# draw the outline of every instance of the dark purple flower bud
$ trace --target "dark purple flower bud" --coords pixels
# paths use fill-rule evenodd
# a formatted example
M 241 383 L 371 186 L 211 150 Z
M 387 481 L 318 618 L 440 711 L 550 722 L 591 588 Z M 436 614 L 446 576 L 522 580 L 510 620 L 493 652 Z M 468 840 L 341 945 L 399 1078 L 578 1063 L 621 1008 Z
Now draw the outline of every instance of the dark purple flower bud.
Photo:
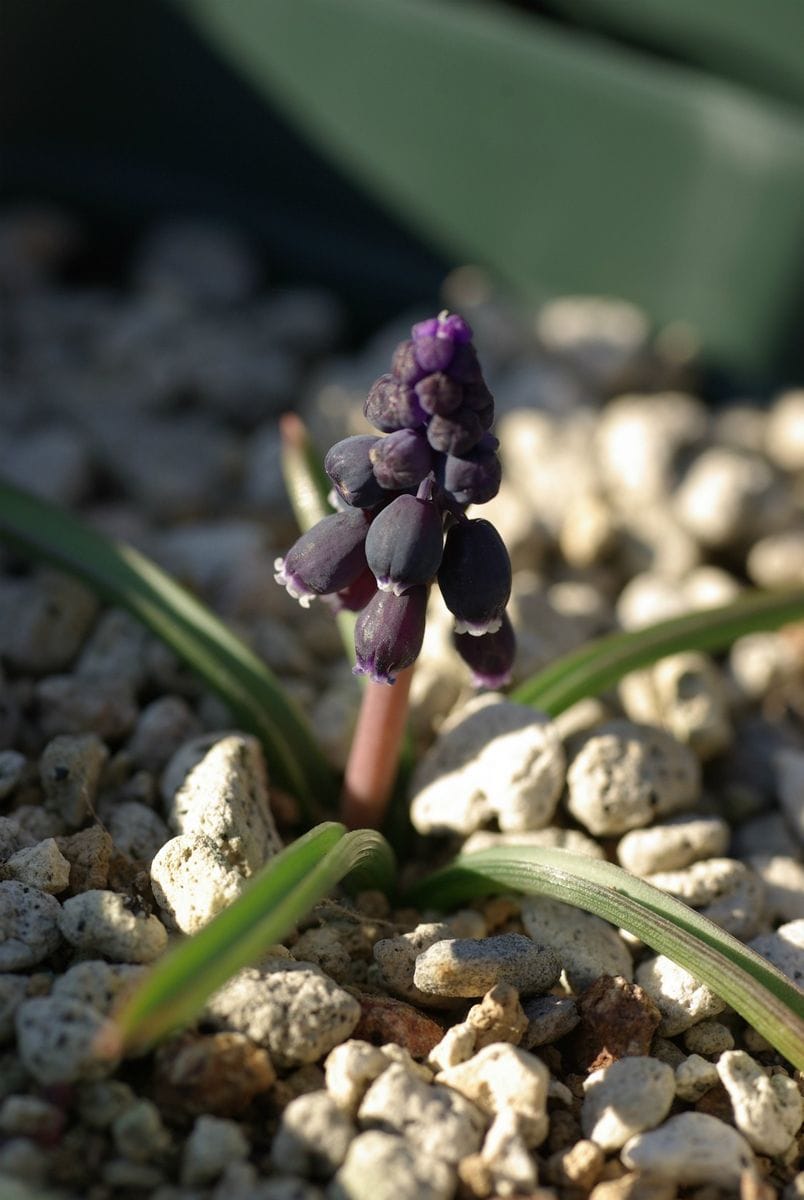
M 480 440 L 484 431 L 477 414 L 468 409 L 462 407 L 448 417 L 436 415 L 431 418 L 427 428 L 427 439 L 434 450 L 446 454 L 461 455 L 470 451 Z
M 284 557 L 275 559 L 275 581 L 286 587 L 288 593 L 306 608 L 315 596 L 341 591 L 351 585 L 366 568 L 365 541 L 369 526 L 366 514 L 357 508 L 328 515 L 300 537 Z
M 491 523 L 483 519 L 461 519 L 448 531 L 438 574 L 438 582 L 447 608 L 455 615 L 455 631 L 476 636 L 494 632 L 501 627 L 504 610 L 510 596 L 512 575 L 510 559 L 502 538 Z
M 371 449 L 382 439 L 369 435 L 358 435 L 341 440 L 331 447 L 325 458 L 324 464 L 325 470 L 343 500 L 350 506 L 361 508 L 373 507 L 382 502 L 384 498 L 383 491 L 374 474 L 372 462 L 369 456 Z
M 501 626 L 496 632 L 475 636 L 453 633 L 453 644 L 462 658 L 472 670 L 472 681 L 474 686 L 495 690 L 509 684 L 516 651 L 515 634 L 507 614 L 503 613 Z
M 442 512 L 433 500 L 404 495 L 398 497 L 375 517 L 370 526 L 366 540 L 366 559 L 377 580 L 380 589 L 400 595 L 412 587 L 429 583 L 435 576 L 441 561 L 443 541 Z
M 364 406 L 364 413 L 369 422 L 382 431 L 389 432 L 405 428 L 414 428 L 424 423 L 428 419 L 412 387 L 387 374 L 382 376 L 372 385 Z
M 500 443 L 493 435 L 486 433 L 476 447 L 463 456 L 448 455 L 445 459 L 440 481 L 444 489 L 459 505 L 481 504 L 491 500 L 498 492 L 501 479 L 501 464 L 495 452 Z
M 477 381 L 463 384 L 463 399 L 465 405 L 475 411 L 479 411 L 493 404 L 493 397 L 484 380 L 481 378 Z
M 322 596 L 322 601 L 334 614 L 344 610 L 358 612 L 366 606 L 377 592 L 377 581 L 372 571 L 367 566 L 352 584 L 338 592 Z
M 435 372 L 426 376 L 416 385 L 415 390 L 421 405 L 426 413 L 448 416 L 460 407 L 463 399 L 463 390 L 460 384 L 443 372 Z
M 418 486 L 433 468 L 433 454 L 424 431 L 401 429 L 377 440 L 369 453 L 375 477 L 382 489 L 401 490 Z
M 471 342 L 472 332 L 466 321 L 456 314 L 448 314 L 445 310 L 437 317 L 426 320 L 415 325 L 412 330 L 415 358 L 420 367 L 428 372 L 445 370 L 450 366 L 457 346 Z
M 484 431 L 488 431 L 491 427 L 494 421 L 495 412 L 493 402 L 476 411 L 481 426 Z
M 392 372 L 395 378 L 401 382 L 413 386 L 422 379 L 425 373 L 416 360 L 415 345 L 412 340 L 407 340 L 398 344 L 392 359 Z
M 413 664 L 421 649 L 424 634 L 428 588 L 419 585 L 400 595 L 389 592 L 379 592 L 358 617 L 355 629 L 356 664 L 352 672 L 369 676 L 376 682 L 394 683 L 398 671 Z
M 482 373 L 474 346 L 469 342 L 456 346 L 449 370 L 450 375 L 459 382 L 466 384 L 482 384 Z

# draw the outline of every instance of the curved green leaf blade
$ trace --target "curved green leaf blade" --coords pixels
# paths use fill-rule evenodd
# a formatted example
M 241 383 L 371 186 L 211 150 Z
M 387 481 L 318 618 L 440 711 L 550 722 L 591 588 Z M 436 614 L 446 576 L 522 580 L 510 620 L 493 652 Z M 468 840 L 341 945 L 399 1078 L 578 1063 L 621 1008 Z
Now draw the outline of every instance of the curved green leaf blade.
M 560 714 L 578 700 L 599 694 L 616 683 L 629 672 L 649 665 L 666 656 L 690 650 L 717 651 L 726 648 L 736 639 L 752 632 L 777 629 L 785 624 L 804 619 L 804 588 L 773 592 L 751 592 L 729 604 L 687 614 L 634 631 L 611 634 L 588 643 L 554 662 L 518 687 L 511 697 L 517 702 L 531 705 L 553 716 Z
M 355 887 L 389 889 L 394 876 L 393 852 L 380 834 L 367 829 L 347 833 L 344 826 L 330 821 L 308 832 L 270 861 L 252 880 L 241 896 L 198 933 L 175 946 L 157 964 L 114 1017 L 121 1041 L 128 1051 L 149 1046 L 198 1015 L 209 995 L 240 969 L 256 960 L 268 946 L 279 941 L 323 898 L 342 880 Z
M 266 665 L 196 598 L 169 577 L 161 568 L 131 547 L 109 539 L 65 511 L 6 482 L 0 481 L 0 536 L 28 556 L 38 557 L 84 580 L 105 599 L 129 610 L 181 657 L 227 705 L 242 728 L 257 735 L 264 747 L 273 781 L 309 807 L 312 799 L 327 803 L 334 799 L 334 778 L 299 707 L 282 689 Z
M 497 847 L 457 857 L 452 864 L 425 879 L 408 892 L 404 901 L 446 909 L 475 896 L 506 890 L 547 895 L 591 912 L 636 935 L 647 945 L 672 959 L 719 995 L 798 1068 L 804 1070 L 804 994 L 771 963 L 683 903 L 616 866 L 558 849 L 523 847 Z

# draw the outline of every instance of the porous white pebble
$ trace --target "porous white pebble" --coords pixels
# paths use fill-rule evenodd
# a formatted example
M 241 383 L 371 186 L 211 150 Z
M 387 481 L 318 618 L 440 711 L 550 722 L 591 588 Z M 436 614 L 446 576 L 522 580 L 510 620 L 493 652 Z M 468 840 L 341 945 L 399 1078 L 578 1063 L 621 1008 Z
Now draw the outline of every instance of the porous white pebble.
M 492 1186 L 498 1196 L 530 1194 L 539 1182 L 537 1165 L 521 1132 L 519 1119 L 513 1112 L 502 1112 L 495 1117 L 486 1135 L 481 1151 L 481 1161 L 489 1173 Z
M 713 1019 L 707 1019 L 689 1028 L 684 1034 L 683 1039 L 685 1048 L 692 1054 L 700 1055 L 709 1058 L 715 1058 L 724 1052 L 733 1048 L 734 1044 L 734 1038 L 730 1029 L 724 1024 Z
M 120 1048 L 116 1034 L 107 1021 L 94 1007 L 68 997 L 50 997 L 32 998 L 23 1002 L 17 1011 L 16 1022 L 18 1051 L 25 1067 L 40 1084 L 68 1083 L 102 1078 L 112 1073 L 120 1059 Z
M 691 651 L 665 657 L 655 664 L 650 673 L 659 724 L 681 743 L 688 745 L 700 760 L 707 760 L 724 751 L 731 743 L 733 732 L 729 716 L 728 694 L 720 671 L 708 655 Z
M 662 1019 L 658 1029 L 659 1034 L 665 1037 L 672 1037 L 684 1031 L 700 1021 L 723 1012 L 727 1005 L 707 986 L 699 982 L 686 970 L 664 955 L 659 955 L 647 959 L 640 963 L 636 970 L 636 981 L 654 1001 L 662 1014 Z
M 417 957 L 435 943 L 450 938 L 451 929 L 445 922 L 424 922 L 410 932 L 376 941 L 372 951 L 374 959 L 380 970 L 381 982 L 394 994 L 415 1003 L 427 1004 L 431 1003 L 453 1005 L 455 1001 L 447 997 L 440 1000 L 426 996 L 413 984 Z
M 739 1050 L 729 1050 L 721 1055 L 717 1063 L 717 1073 L 731 1100 L 736 1127 L 758 1153 L 773 1157 L 782 1155 L 787 1151 L 804 1121 L 804 1101 L 795 1080 L 784 1074 L 767 1075 L 761 1066 L 749 1054 Z
M 790 500 L 771 464 L 759 455 L 721 445 L 708 448 L 693 463 L 675 495 L 675 512 L 682 524 L 702 545 L 710 549 L 721 550 L 753 540 L 769 531 L 789 513 Z
M 754 543 L 746 558 L 746 570 L 752 581 L 759 587 L 771 589 L 776 588 L 796 587 L 804 576 L 804 528 L 788 530 L 767 536 Z
M 436 942 L 418 955 L 415 962 L 414 985 L 426 994 L 460 997 L 479 997 L 498 983 L 509 983 L 522 994 L 544 993 L 557 981 L 562 967 L 552 950 L 521 934 L 510 933 L 478 939 L 449 939 Z
M 759 935 L 749 943 L 750 947 L 768 960 L 800 987 L 804 987 L 804 918 L 799 918 L 778 927 L 775 932 Z
M 681 815 L 642 829 L 636 829 L 624 834 L 617 846 L 617 857 L 620 864 L 633 875 L 646 876 L 655 872 L 680 870 L 700 860 L 722 856 L 728 848 L 730 835 L 729 823 L 719 817 L 705 817 Z
M 88 960 L 76 963 L 54 980 L 51 995 L 62 999 L 67 998 L 89 1005 L 102 1014 L 108 1015 L 117 1002 L 127 993 L 131 991 L 142 978 L 144 973 L 144 966 L 124 963 L 110 963 L 100 960 Z
M 759 854 L 750 854 L 747 859 L 747 864 L 757 875 L 764 885 L 765 907 L 765 916 L 772 922 L 780 922 L 784 923 L 804 917 L 804 864 L 788 854 L 769 855 Z
M 504 1112 L 513 1113 L 518 1118 L 521 1132 L 529 1147 L 540 1146 L 547 1135 L 548 1121 L 546 1109 L 549 1071 L 541 1060 L 529 1052 L 505 1043 L 494 1043 L 483 1048 L 466 1061 L 442 1071 L 436 1076 L 436 1083 L 444 1084 L 460 1093 L 492 1117 Z
M 102 612 L 84 645 L 75 666 L 76 672 L 88 678 L 104 677 L 126 682 L 135 693 L 141 689 L 147 677 L 148 671 L 147 654 L 149 635 L 144 625 L 124 609 L 112 607 Z
M 60 735 L 52 739 L 45 748 L 39 760 L 39 771 L 43 789 L 45 806 L 60 816 L 69 830 L 80 828 L 92 811 L 102 768 L 108 757 L 108 752 L 102 740 L 94 733 L 85 733 L 76 736 Z
M 23 970 L 35 965 L 51 954 L 62 941 L 58 923 L 62 907 L 53 896 L 29 885 L 12 880 L 2 880 L 0 884 L 0 970 L 7 971 Z
M 700 784 L 700 766 L 691 751 L 662 730 L 617 719 L 601 727 L 588 737 L 571 763 L 567 774 L 569 810 L 577 820 L 595 835 L 619 834 L 651 823 L 654 819 L 691 806 L 697 800 Z
M 624 942 L 615 929 L 602 919 L 578 908 L 550 898 L 540 896 L 523 898 L 521 905 L 521 918 L 526 931 L 535 942 L 548 946 L 554 951 L 573 991 L 580 992 L 597 980 L 601 975 L 621 976 L 630 981 L 633 977 L 633 966 L 631 956 Z
M 782 469 L 792 472 L 804 470 L 804 389 L 790 389 L 780 394 L 771 407 L 768 416 L 766 431 L 766 450 L 770 458 Z
M 450 832 L 468 835 L 495 816 L 502 832 L 542 828 L 552 820 L 565 778 L 565 754 L 557 730 L 547 719 L 526 706 L 515 704 L 492 693 L 476 698 L 444 722 L 435 743 L 421 758 L 411 782 L 411 819 L 420 833 Z
M 48 838 L 32 846 L 19 850 L 5 862 L 5 871 L 8 877 L 53 895 L 58 895 L 68 887 L 70 872 L 70 864 L 62 854 L 53 838 Z
M 116 1116 L 110 1127 L 113 1140 L 118 1153 L 134 1162 L 146 1162 L 163 1158 L 170 1147 L 171 1138 L 164 1124 L 158 1106 L 150 1100 L 139 1098 Z
M 150 962 L 161 954 L 167 943 L 167 931 L 156 915 L 136 911 L 123 894 L 101 889 L 92 889 L 72 897 L 65 902 L 59 915 L 59 927 L 65 940 L 86 954 L 95 954 L 126 963 L 141 963 Z
M 0 975 L 0 1046 L 12 1039 L 14 1031 L 14 1019 L 16 1011 L 26 996 L 29 982 L 27 976 L 18 974 L 4 973 Z
M 205 1011 L 206 1018 L 219 1027 L 244 1033 L 269 1050 L 273 1062 L 280 1068 L 315 1062 L 351 1035 L 360 1017 L 360 1006 L 357 1000 L 312 964 L 279 958 L 266 960 L 258 967 L 242 969 L 209 999 Z
M 327 1091 L 315 1091 L 296 1097 L 284 1108 L 271 1149 L 271 1158 L 276 1168 L 306 1178 L 329 1179 L 344 1161 L 350 1143 L 358 1133 L 352 1120 Z
M 657 1129 L 639 1134 L 627 1142 L 621 1153 L 622 1163 L 630 1168 L 661 1179 L 667 1179 L 680 1186 L 711 1185 L 720 1188 L 735 1188 L 739 1186 L 741 1173 L 755 1166 L 753 1151 L 744 1137 L 724 1122 L 706 1113 L 688 1112 L 673 1116 Z
M 127 735 L 135 723 L 138 709 L 133 691 L 127 680 L 100 676 L 84 676 L 77 674 L 48 676 L 38 681 L 34 690 L 41 730 L 48 737 L 94 734 L 105 741 L 115 741 Z
M 452 1166 L 439 1157 L 426 1155 L 403 1136 L 377 1130 L 370 1130 L 359 1135 L 351 1144 L 344 1163 L 337 1173 L 327 1192 L 328 1200 L 451 1200 L 455 1190 L 455 1172 Z
M 762 925 L 765 914 L 764 887 L 761 878 L 745 864 L 730 858 L 712 858 L 699 861 L 681 870 L 660 872 L 649 875 L 646 881 L 697 909 L 722 928 L 744 941 L 755 935 Z
M 479 1149 L 487 1122 L 483 1112 L 463 1094 L 451 1087 L 430 1084 L 418 1078 L 401 1065 L 393 1064 L 369 1086 L 358 1111 L 357 1118 L 360 1129 L 375 1128 L 400 1133 L 420 1153 L 429 1159 L 439 1159 L 454 1164 Z
M 150 864 L 156 854 L 170 838 L 170 834 L 165 823 L 156 811 L 140 801 L 134 800 L 127 800 L 110 806 L 104 814 L 106 826 L 117 849 L 135 859 Z
M 327 1091 L 339 1107 L 351 1115 L 355 1114 L 369 1085 L 389 1066 L 389 1060 L 378 1047 L 358 1039 L 350 1039 L 334 1047 L 327 1056 L 324 1066 Z
M 154 898 L 169 920 L 183 933 L 194 933 L 201 929 L 219 912 L 230 905 L 242 892 L 247 882 L 243 874 L 231 866 L 226 856 L 217 844 L 204 835 L 184 834 L 168 840 L 152 859 L 150 871 Z
M 634 1135 L 655 1127 L 667 1116 L 675 1096 L 675 1077 L 672 1068 L 656 1059 L 645 1056 L 630 1056 L 616 1060 L 608 1067 L 592 1072 L 584 1082 L 584 1099 L 581 1111 L 581 1124 L 584 1134 L 607 1152 L 618 1150 Z
M 475 1030 L 464 1021 L 451 1026 L 446 1031 L 443 1036 L 430 1052 L 427 1059 L 427 1064 L 435 1071 L 441 1071 L 466 1061 L 475 1053 L 477 1036 Z
M 133 731 L 126 746 L 126 751 L 136 765 L 155 774 L 161 772 L 168 762 L 184 743 L 200 735 L 200 722 L 186 700 L 177 695 L 168 694 L 160 696 L 142 708 Z
M 71 662 L 88 632 L 97 611 L 97 600 L 88 588 L 66 574 L 46 569 L 22 578 L 4 577 L 0 586 L 0 655 L 12 666 L 38 675 L 63 669 Z
M 694 1104 L 708 1091 L 719 1082 L 719 1078 L 716 1064 L 695 1053 L 692 1053 L 675 1067 L 675 1079 L 676 1093 L 679 1099 Z
M 240 1125 L 233 1120 L 207 1115 L 202 1115 L 196 1118 L 193 1128 L 185 1144 L 181 1165 L 181 1182 L 184 1187 L 205 1186 L 217 1179 L 231 1161 L 248 1157 L 249 1145 Z

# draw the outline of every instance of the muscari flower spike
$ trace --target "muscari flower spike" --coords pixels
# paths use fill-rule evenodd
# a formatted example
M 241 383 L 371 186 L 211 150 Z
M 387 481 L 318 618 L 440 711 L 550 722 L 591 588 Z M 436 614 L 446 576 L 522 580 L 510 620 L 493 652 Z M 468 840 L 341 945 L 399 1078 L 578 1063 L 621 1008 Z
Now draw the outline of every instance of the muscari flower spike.
M 284 559 L 276 559 L 276 580 L 305 606 L 317 595 L 335 609 L 346 607 L 359 612 L 355 633 L 356 671 L 380 682 L 394 683 L 396 673 L 414 662 L 421 648 L 429 587 L 436 578 L 456 622 L 453 645 L 471 668 L 476 685 L 496 688 L 509 679 L 515 651 L 514 633 L 505 611 L 511 588 L 511 564 L 500 536 L 489 522 L 464 516 L 467 505 L 485 503 L 497 494 L 501 475 L 497 440 L 489 432 L 494 416 L 493 398 L 484 381 L 468 325 L 458 314 L 443 313 L 412 326 L 411 338 L 399 344 L 393 356 L 391 370 L 372 384 L 363 411 L 380 436 L 360 435 L 341 440 L 331 448 L 324 463 L 339 511 L 323 519 L 296 542 Z

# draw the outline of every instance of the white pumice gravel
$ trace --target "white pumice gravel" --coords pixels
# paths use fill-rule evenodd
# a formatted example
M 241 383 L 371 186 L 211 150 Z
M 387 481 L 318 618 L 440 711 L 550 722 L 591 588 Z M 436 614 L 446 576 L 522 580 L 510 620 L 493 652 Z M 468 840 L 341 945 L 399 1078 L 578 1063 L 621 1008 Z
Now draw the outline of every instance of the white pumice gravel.
M 217 845 L 231 867 L 247 877 L 260 868 L 281 846 L 270 809 L 266 773 L 262 751 L 256 738 L 241 734 L 219 735 L 187 774 L 168 801 L 168 823 L 177 834 L 205 836 Z M 165 774 L 172 771 L 170 763 Z
M 405 1137 L 380 1130 L 370 1130 L 359 1135 L 350 1145 L 345 1162 L 336 1175 L 327 1192 L 327 1200 L 451 1200 L 454 1194 L 456 1181 L 454 1168 L 438 1156 L 425 1154 Z
M 675 1078 L 676 1094 L 679 1099 L 692 1104 L 696 1103 L 704 1094 L 717 1084 L 719 1080 L 718 1070 L 716 1064 L 693 1052 L 675 1068 Z
M 24 970 L 39 963 L 53 952 L 61 942 L 59 920 L 62 910 L 58 900 L 53 896 L 32 886 L 13 880 L 2 880 L 0 884 L 0 970 L 9 971 Z
M 68 998 L 93 1007 L 103 1015 L 108 1015 L 112 1009 L 144 977 L 144 966 L 125 963 L 110 963 L 100 960 L 88 960 L 76 963 L 54 980 L 51 996 L 62 999 Z
M 570 764 L 567 776 L 569 812 L 594 835 L 620 834 L 649 824 L 655 819 L 692 806 L 698 798 L 700 785 L 700 766 L 693 753 L 662 730 L 617 719 L 591 733 Z
M 102 956 L 122 963 L 142 963 L 151 962 L 160 955 L 167 945 L 167 930 L 157 916 L 144 912 L 138 912 L 123 894 L 101 889 L 92 889 L 66 900 L 59 915 L 59 927 L 65 940 L 85 954 Z
M 545 993 L 558 980 L 562 966 L 550 947 L 536 944 L 532 939 L 516 932 L 477 939 L 449 939 L 436 942 L 418 955 L 415 962 L 414 985 L 424 994 L 457 997 L 478 997 L 498 983 L 510 983 L 522 994 Z
M 45 806 L 60 815 L 69 830 L 79 829 L 90 815 L 94 804 L 101 771 L 108 757 L 108 751 L 102 740 L 94 732 L 76 736 L 60 735 L 52 739 L 44 749 L 39 762 L 39 769 L 44 795 Z
M 146 804 L 136 800 L 126 800 L 109 807 L 108 811 L 102 810 L 106 827 L 117 849 L 135 859 L 150 864 L 156 854 L 170 837 L 167 826 L 157 812 Z
M 778 927 L 775 932 L 760 935 L 749 942 L 750 947 L 770 961 L 799 987 L 804 989 L 804 918 L 799 918 Z
M 529 1147 L 539 1147 L 547 1136 L 548 1120 L 546 1108 L 549 1072 L 544 1063 L 533 1054 L 505 1043 L 497 1043 L 485 1047 L 466 1061 L 441 1071 L 436 1077 L 436 1082 L 454 1089 L 473 1102 L 484 1112 L 492 1116 L 505 1112 L 513 1113 L 519 1120 L 521 1132 Z
M 657 872 L 681 870 L 700 860 L 720 857 L 725 854 L 729 846 L 730 828 L 726 821 L 716 816 L 681 815 L 642 829 L 635 829 L 625 834 L 617 844 L 617 857 L 620 865 L 633 874 L 647 876 Z
M 754 1154 L 747 1140 L 733 1128 L 714 1116 L 698 1112 L 685 1112 L 672 1117 L 658 1128 L 638 1135 L 628 1141 L 621 1152 L 623 1165 L 654 1177 L 668 1180 L 680 1186 L 711 1185 L 726 1189 L 739 1187 L 741 1174 L 755 1167 Z
M 346 1112 L 341 1108 L 326 1090 L 302 1095 L 291 1101 L 283 1111 L 271 1149 L 271 1159 L 277 1169 L 305 1178 L 329 1179 L 344 1161 L 350 1144 L 357 1134 L 357 1128 Z
M 327 1091 L 340 1108 L 350 1115 L 355 1115 L 369 1085 L 391 1064 L 381 1049 L 359 1039 L 349 1039 L 334 1047 L 327 1056 L 324 1065 Z
M 14 1019 L 16 1011 L 27 995 L 29 983 L 28 976 L 19 974 L 3 973 L 0 976 L 0 1046 L 4 1045 L 13 1038 L 14 1030 Z
M 70 864 L 62 854 L 53 838 L 48 838 L 32 846 L 19 850 L 5 862 L 4 871 L 7 877 L 53 895 L 57 895 L 63 892 L 69 884 Z
M 471 834 L 495 816 L 502 832 L 538 829 L 551 823 L 565 778 L 565 754 L 556 727 L 535 711 L 491 693 L 475 698 L 445 721 L 433 746 L 420 758 L 411 783 L 411 819 L 419 832 Z
M 747 857 L 746 862 L 762 881 L 764 888 L 766 918 L 770 921 L 784 923 L 804 917 L 804 864 L 797 859 L 787 854 L 769 855 L 752 854 Z
M 644 1056 L 629 1056 L 616 1061 L 606 1068 L 592 1072 L 584 1081 L 584 1099 L 581 1111 L 581 1124 L 584 1134 L 607 1152 L 618 1150 L 633 1136 L 659 1125 L 670 1111 L 676 1089 L 674 1072 L 669 1066 L 653 1058 Z
M 404 1066 L 392 1064 L 368 1088 L 357 1114 L 357 1120 L 361 1130 L 375 1128 L 387 1132 L 403 1134 L 416 1151 L 429 1160 L 439 1159 L 454 1165 L 466 1156 L 479 1150 L 488 1121 L 483 1111 L 464 1094 L 451 1086 L 427 1083 L 410 1073 Z
M 134 729 L 126 745 L 126 751 L 136 765 L 155 774 L 162 771 L 168 762 L 183 744 L 200 735 L 200 722 L 191 707 L 182 696 L 167 694 L 152 701 L 141 709 Z
M 521 918 L 526 931 L 535 942 L 548 946 L 555 952 L 573 992 L 581 992 L 603 975 L 621 976 L 630 981 L 633 979 L 633 965 L 631 956 L 624 942 L 615 929 L 602 919 L 578 908 L 550 898 L 541 896 L 523 898 L 521 905 Z
M 795 1079 L 783 1074 L 768 1075 L 750 1055 L 741 1050 L 730 1050 L 721 1055 L 717 1063 L 717 1073 L 731 1100 L 736 1127 L 758 1153 L 773 1157 L 785 1154 L 804 1121 L 804 1102 Z
M 656 1003 L 662 1015 L 662 1019 L 658 1029 L 659 1034 L 669 1038 L 683 1032 L 700 1021 L 723 1012 L 727 1005 L 710 988 L 699 982 L 686 970 L 664 955 L 658 955 L 644 960 L 638 966 L 635 973 L 636 981 Z
M 350 1037 L 360 1017 L 360 1006 L 357 1000 L 312 964 L 281 958 L 265 960 L 260 966 L 241 970 L 210 998 L 205 1009 L 205 1018 L 220 1028 L 241 1032 L 268 1049 L 274 1063 L 281 1068 L 316 1062 L 336 1045 Z
M 150 866 L 151 882 L 155 900 L 169 921 L 182 932 L 189 934 L 199 931 L 218 913 L 231 904 L 242 892 L 247 882 L 243 874 L 231 866 L 226 854 L 214 841 L 202 834 L 184 834 L 168 840 L 155 855 Z
M 206 1115 L 197 1117 L 185 1144 L 181 1165 L 181 1182 L 184 1187 L 205 1186 L 217 1179 L 230 1161 L 247 1158 L 249 1151 L 249 1144 L 239 1124 L 232 1120 Z
M 2 579 L 0 586 L 0 653 L 11 666 L 36 674 L 60 671 L 72 661 L 88 633 L 97 612 L 97 600 L 87 587 L 67 575 L 53 570 L 43 569 L 27 577 Z
M 112 1073 L 119 1061 L 116 1039 L 105 1018 L 93 1006 L 69 997 L 50 996 L 25 1000 L 17 1010 L 16 1023 L 18 1050 L 25 1068 L 42 1085 L 100 1079 Z
M 426 997 L 414 984 L 417 957 L 435 943 L 450 939 L 452 929 L 444 922 L 424 922 L 408 933 L 375 941 L 372 952 L 374 959 L 380 970 L 381 982 L 395 995 L 413 1002 L 451 1007 L 455 1005 L 455 997 Z
M 151 1100 L 139 1099 L 122 1111 L 111 1123 L 111 1134 L 118 1153 L 133 1162 L 147 1162 L 164 1158 L 171 1145 L 171 1137 L 163 1122 L 159 1109 Z
M 131 730 L 136 720 L 138 710 L 133 690 L 127 681 L 113 677 L 60 674 L 48 676 L 37 681 L 34 690 L 42 732 L 49 738 L 60 736 L 81 736 L 88 733 L 94 734 L 106 743 L 125 737 Z
M 713 1019 L 707 1019 L 689 1028 L 683 1035 L 684 1046 L 691 1053 L 714 1059 L 724 1052 L 734 1048 L 734 1037 L 727 1025 Z
M 538 1181 L 538 1170 L 537 1165 L 522 1134 L 518 1117 L 512 1112 L 502 1112 L 495 1117 L 486 1135 L 480 1154 L 481 1161 L 489 1173 L 492 1186 L 498 1196 L 525 1194 L 533 1191 Z

